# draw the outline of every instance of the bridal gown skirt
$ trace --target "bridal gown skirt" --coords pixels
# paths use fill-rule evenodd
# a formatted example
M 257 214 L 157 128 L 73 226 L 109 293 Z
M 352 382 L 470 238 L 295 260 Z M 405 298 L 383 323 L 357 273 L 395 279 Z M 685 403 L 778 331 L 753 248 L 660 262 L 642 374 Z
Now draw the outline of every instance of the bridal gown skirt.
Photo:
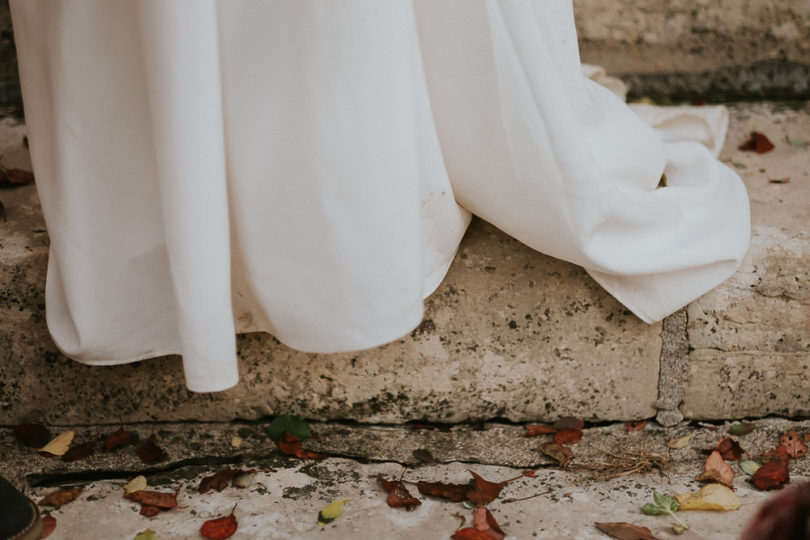
M 534 249 L 585 267 L 593 278 L 644 321 L 657 321 L 720 283 L 738 268 L 749 241 L 749 205 L 741 179 L 714 158 L 725 136 L 724 109 L 630 109 L 611 92 L 582 75 L 571 4 L 563 1 L 407 0 L 132 0 L 11 0 L 34 173 L 52 244 L 46 290 L 48 327 L 56 343 L 68 356 L 85 363 L 110 365 L 173 353 L 182 354 L 189 389 L 216 392 L 238 383 L 234 332 L 266 330 L 291 347 L 312 352 L 337 352 L 378 346 L 406 334 L 421 321 L 424 299 L 442 281 L 473 212 Z

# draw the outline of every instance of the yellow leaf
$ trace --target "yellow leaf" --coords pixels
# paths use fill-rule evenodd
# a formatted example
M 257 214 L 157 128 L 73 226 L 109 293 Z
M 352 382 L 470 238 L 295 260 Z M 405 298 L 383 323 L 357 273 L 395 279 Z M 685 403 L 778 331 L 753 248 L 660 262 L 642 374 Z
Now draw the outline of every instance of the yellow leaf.
M 684 448 L 689 445 L 691 439 L 691 435 L 686 435 L 676 439 L 669 440 L 666 444 L 666 446 L 673 449 L 680 449 Z
M 707 510 L 728 511 L 738 509 L 742 503 L 735 493 L 729 488 L 720 484 L 709 484 L 700 489 L 697 493 L 689 493 L 676 496 L 676 499 L 679 504 L 679 510 Z
M 126 495 L 136 491 L 143 490 L 147 489 L 147 482 L 146 478 L 142 475 L 138 475 L 129 482 L 124 488 Z
M 65 454 L 69 448 L 75 434 L 75 432 L 71 430 L 62 433 L 51 441 L 45 446 L 38 451 L 45 452 L 57 456 L 61 456 Z
M 323 508 L 318 515 L 318 525 L 323 526 L 336 519 L 344 512 L 344 504 L 348 499 L 337 499 Z
M 235 436 L 232 437 L 231 442 L 231 446 L 234 448 L 239 448 L 243 442 L 241 437 L 235 435 Z
M 156 533 L 148 528 L 143 531 L 138 533 L 132 540 L 156 540 Z

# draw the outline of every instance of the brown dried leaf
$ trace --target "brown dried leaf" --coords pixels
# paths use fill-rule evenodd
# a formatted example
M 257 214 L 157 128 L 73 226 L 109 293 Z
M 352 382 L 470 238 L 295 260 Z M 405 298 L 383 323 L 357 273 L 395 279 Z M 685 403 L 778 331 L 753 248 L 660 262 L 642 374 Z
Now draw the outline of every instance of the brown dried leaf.
M 600 531 L 610 536 L 619 540 L 658 540 L 648 528 L 624 522 L 596 522 L 595 525 Z
M 488 534 L 477 529 L 470 527 L 466 527 L 468 528 L 459 529 L 451 536 L 452 540 L 492 540 L 492 537 Z
M 567 468 L 573 459 L 574 455 L 571 449 L 555 442 L 550 442 L 539 446 L 542 453 L 558 462 L 561 468 Z
M 432 482 L 420 481 L 416 484 L 419 492 L 424 495 L 429 496 L 433 496 L 443 498 L 455 502 L 460 502 L 465 500 L 467 496 L 467 492 L 472 488 L 472 484 L 451 484 L 439 482 Z
M 427 449 L 417 449 L 412 452 L 412 454 L 415 458 L 424 463 L 431 464 L 438 464 L 438 462 Z
M 479 505 L 483 505 L 488 503 L 498 497 L 505 484 L 504 482 L 500 482 L 496 483 L 487 481 L 473 471 L 469 471 L 475 481 L 472 488 L 468 491 L 466 496 L 469 501 Z
M 704 467 L 704 472 L 695 479 L 701 482 L 714 482 L 722 484 L 730 488 L 734 477 L 734 473 L 731 467 L 723 460 L 719 451 L 715 450 L 710 455 L 706 461 Z
M 158 514 L 162 511 L 160 507 L 145 504 L 141 506 L 140 514 L 147 517 L 152 517 Z
M 474 513 L 474 528 L 488 535 L 493 540 L 502 540 L 506 535 L 497 522 L 489 510 L 483 506 L 479 506 Z
M 643 430 L 646 425 L 646 420 L 642 420 L 640 421 L 633 421 L 625 423 L 625 426 L 628 432 L 640 431 Z
M 324 455 L 309 451 L 302 448 L 302 442 L 300 438 L 285 431 L 276 443 L 278 448 L 283 454 L 290 455 L 306 460 L 311 459 L 321 459 L 325 457 Z
M 788 459 L 785 453 L 785 458 L 777 458 L 765 464 L 756 471 L 752 477 L 752 481 L 757 488 L 761 490 L 781 489 L 785 483 L 789 483 Z M 778 447 L 782 449 L 784 454 L 784 447 Z M 780 451 L 774 454 L 779 455 Z
M 748 137 L 750 138 L 737 148 L 743 151 L 754 151 L 759 154 L 765 153 L 770 151 L 775 147 L 764 134 L 753 130 Z
M 21 442 L 29 446 L 30 447 L 39 449 L 47 444 L 51 439 L 51 435 L 49 431 L 44 425 L 31 423 L 16 425 L 12 428 L 14 436 Z
M 105 451 L 110 451 L 117 448 L 131 444 L 133 441 L 132 437 L 129 432 L 125 431 L 123 428 L 119 428 L 116 432 L 109 436 L 104 445 Z
M 199 488 L 199 492 L 202 494 L 207 492 L 211 489 L 215 489 L 216 491 L 220 492 L 226 488 L 233 477 L 244 472 L 239 469 L 223 469 L 213 475 L 202 478 Z
M 173 493 L 166 493 L 148 490 L 138 490 L 125 495 L 125 497 L 143 505 L 154 506 L 163 509 L 169 509 L 177 506 L 177 492 Z
M 786 449 L 787 455 L 794 459 L 800 458 L 807 454 L 808 446 L 804 443 L 799 435 L 795 430 L 791 430 L 780 437 L 780 445 Z
M 563 444 L 575 443 L 581 440 L 582 434 L 582 429 L 562 429 L 556 432 L 554 439 L 554 443 Z
M 29 184 L 34 182 L 34 176 L 31 172 L 15 168 L 11 169 L 6 169 L 0 166 L 0 187 L 5 187 Z
M 568 417 L 563 417 L 554 422 L 553 427 L 557 430 L 563 430 L 567 429 L 572 430 L 582 430 L 584 427 L 584 422 L 581 418 L 570 416 L 566 416 Z
M 166 458 L 167 456 L 166 452 L 161 449 L 156 443 L 156 437 L 153 432 L 148 439 L 138 446 L 137 452 L 142 462 L 147 464 L 155 462 Z
M 71 502 L 77 498 L 81 492 L 81 488 L 73 488 L 69 489 L 58 489 L 50 493 L 37 503 L 41 506 L 60 506 Z
M 411 511 L 417 506 L 421 505 L 421 501 L 413 497 L 408 491 L 401 480 L 389 481 L 381 477 L 377 477 L 384 490 L 388 493 L 387 504 L 391 507 L 404 507 L 407 511 Z
M 554 433 L 557 431 L 554 427 L 547 425 L 536 424 L 532 425 L 525 425 L 526 433 L 523 435 L 526 437 L 539 436 L 537 435 L 550 434 Z
M 71 462 L 86 458 L 93 452 L 96 442 L 97 441 L 94 440 L 72 447 L 60 457 L 63 462 Z
M 702 449 L 703 452 L 710 453 L 714 451 L 718 451 L 723 459 L 733 461 L 740 461 L 744 453 L 745 453 L 737 441 L 730 437 L 726 437 L 718 442 L 716 448 Z
M 238 527 L 238 523 L 234 514 L 236 506 L 235 505 L 230 515 L 215 519 L 206 521 L 201 528 L 201 533 L 203 536 L 212 540 L 223 540 L 232 536 L 236 531 Z

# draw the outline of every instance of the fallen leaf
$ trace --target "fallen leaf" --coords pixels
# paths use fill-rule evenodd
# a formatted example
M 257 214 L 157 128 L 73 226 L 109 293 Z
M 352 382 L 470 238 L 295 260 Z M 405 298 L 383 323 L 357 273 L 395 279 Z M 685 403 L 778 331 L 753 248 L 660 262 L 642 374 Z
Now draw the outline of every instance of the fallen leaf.
M 34 176 L 31 172 L 19 169 L 6 169 L 0 165 L 0 187 L 4 187 L 29 184 L 34 182 Z
M 97 441 L 93 440 L 70 448 L 61 456 L 61 460 L 65 462 L 73 462 L 87 457 L 93 452 L 96 442 Z
M 241 437 L 234 435 L 231 439 L 231 446 L 234 448 L 239 448 L 242 444 L 243 441 Z
M 177 506 L 177 492 L 173 493 L 167 493 L 148 490 L 139 490 L 126 494 L 125 497 L 143 505 L 154 506 L 163 509 L 170 509 Z
M 40 424 L 27 423 L 15 426 L 12 428 L 14 436 L 21 442 L 33 448 L 40 448 L 46 445 L 51 438 L 50 431 L 44 426 Z
M 247 472 L 242 472 L 234 477 L 232 481 L 232 486 L 239 488 L 246 488 L 251 486 L 253 481 L 252 475 Z
M 584 427 L 584 422 L 581 418 L 570 416 L 566 416 L 568 417 L 563 417 L 558 420 L 554 422 L 553 427 L 557 430 L 582 430 Z
M 340 517 L 344 510 L 344 502 L 349 499 L 342 498 L 337 500 L 336 500 L 326 506 L 319 511 L 317 520 L 317 524 L 322 527 Z
M 756 424 L 748 422 L 740 422 L 742 423 L 737 423 L 729 427 L 728 432 L 734 435 L 738 436 L 742 436 L 746 435 L 752 431 L 756 428 Z
M 560 444 L 564 444 L 575 443 L 581 440 L 582 433 L 582 429 L 563 429 L 557 431 L 554 438 L 554 442 Z
M 798 138 L 786 138 L 786 142 L 792 146 L 800 148 L 804 148 L 808 147 L 808 141 L 804 139 Z
M 424 463 L 433 464 L 437 464 L 438 462 L 427 449 L 417 449 L 412 452 L 412 454 L 415 458 Z
M 132 540 L 157 540 L 156 533 L 148 528 L 143 531 L 138 533 Z
M 572 449 L 554 442 L 550 442 L 539 446 L 542 453 L 558 462 L 561 468 L 567 468 L 573 459 L 574 455 Z
M 421 505 L 421 501 L 413 497 L 408 491 L 401 479 L 394 481 L 389 481 L 381 477 L 377 477 L 379 482 L 388 494 L 387 503 L 390 507 L 405 507 L 409 512 L 417 506 Z
M 228 516 L 206 521 L 202 526 L 200 532 L 205 537 L 214 540 L 223 540 L 233 535 L 237 531 L 238 524 L 234 513 L 236 506 L 235 506 Z
M 145 490 L 147 486 L 147 479 L 142 475 L 138 475 L 128 482 L 124 487 L 125 495 L 129 494 L 136 491 Z
M 530 437 L 539 435 L 555 433 L 557 431 L 554 427 L 547 425 L 534 424 L 534 425 L 525 425 L 526 433 L 523 435 L 526 437 Z
M 810 538 L 810 525 L 807 520 L 810 515 L 810 483 L 806 483 L 796 488 L 787 490 L 767 502 L 751 520 L 741 536 L 741 540 L 784 539 L 798 540 Z
M 704 449 L 701 451 L 709 453 L 716 451 L 720 453 L 722 459 L 733 461 L 740 461 L 744 452 L 739 443 L 730 437 L 726 437 L 718 442 L 716 448 Z
M 764 134 L 756 131 L 751 131 L 748 140 L 738 147 L 739 150 L 746 151 L 754 151 L 759 154 L 766 153 L 772 150 L 774 146 Z
M 105 451 L 110 451 L 114 449 L 128 445 L 132 443 L 132 438 L 129 432 L 125 431 L 123 428 L 119 428 L 118 430 L 108 437 L 104 444 Z
M 42 518 L 43 526 L 39 538 L 42 539 L 47 538 L 54 531 L 57 522 L 55 518 L 47 512 Z
M 295 415 L 280 415 L 275 418 L 265 429 L 272 440 L 278 442 L 282 437 L 285 432 L 294 436 L 303 441 L 312 435 L 311 430 L 307 423 L 299 417 Z
M 218 493 L 225 489 L 231 481 L 236 475 L 245 472 L 239 469 L 223 469 L 213 475 L 202 478 L 199 488 L 199 493 L 203 494 L 214 488 Z
M 161 508 L 156 506 L 143 504 L 140 510 L 140 515 L 147 517 L 153 517 L 161 512 Z
M 624 424 L 628 432 L 639 431 L 643 430 L 646 425 L 646 420 L 641 421 L 628 422 Z
M 62 433 L 48 443 L 38 451 L 40 452 L 57 456 L 61 456 L 67 452 L 74 437 L 75 432 L 71 430 Z
M 156 444 L 156 437 L 153 432 L 148 439 L 138 446 L 137 452 L 142 462 L 148 464 L 161 460 L 167 457 L 167 453 Z
M 672 439 L 666 443 L 666 446 L 673 449 L 681 449 L 687 447 L 689 444 L 691 439 L 691 435 L 686 435 L 679 438 Z
M 747 460 L 740 463 L 740 467 L 744 472 L 750 476 L 753 476 L 756 472 L 762 465 L 755 461 L 751 460 Z
M 505 482 L 491 482 L 487 481 L 473 471 L 469 471 L 474 479 L 474 483 L 472 487 L 467 493 L 466 498 L 470 501 L 476 504 L 481 505 L 487 504 L 496 498 L 505 485 Z
M 73 488 L 69 489 L 58 489 L 47 494 L 38 504 L 41 506 L 60 506 L 73 501 L 78 497 L 81 491 L 81 488 Z
M 324 455 L 305 450 L 301 447 L 302 442 L 300 438 L 288 432 L 284 432 L 276 442 L 277 447 L 283 454 L 290 455 L 306 460 L 309 459 L 320 459 L 326 456 Z
M 651 530 L 645 527 L 631 524 L 626 522 L 598 522 L 594 524 L 600 531 L 614 538 L 621 540 L 658 540 L 652 533 Z
M 764 464 L 753 474 L 752 481 L 757 488 L 761 490 L 781 489 L 785 483 L 789 483 L 788 460 L 786 456 L 784 459 L 775 459 Z
M 733 469 L 723 460 L 719 451 L 715 450 L 710 455 L 706 461 L 704 467 L 704 472 L 695 479 L 701 482 L 716 482 L 724 485 L 730 487 L 734 477 Z
M 679 510 L 709 510 L 726 511 L 735 510 L 742 505 L 741 501 L 731 489 L 723 485 L 714 483 L 704 486 L 696 493 L 690 493 L 677 495 L 676 499 L 679 505 Z
M 416 484 L 419 492 L 424 495 L 444 498 L 453 502 L 460 502 L 466 500 L 467 492 L 472 488 L 471 484 L 450 484 L 438 482 L 432 482 L 420 481 Z
M 485 506 L 479 506 L 474 513 L 474 528 L 486 534 L 491 540 L 502 540 L 506 535 L 500 527 L 491 512 Z
M 807 454 L 808 446 L 804 443 L 799 435 L 795 430 L 791 430 L 780 437 L 780 445 L 786 449 L 787 455 L 794 459 L 800 458 Z
M 741 169 L 743 169 L 748 168 L 746 167 L 748 166 L 743 163 L 738 162 L 734 162 L 733 165 L 738 168 Z
M 787 461 L 789 458 L 787 452 L 787 450 L 784 446 L 780 445 L 769 451 L 763 453 L 760 457 L 763 463 L 766 463 L 777 460 L 783 460 Z
M 790 182 L 790 178 L 788 177 L 784 177 L 782 178 L 773 178 L 769 179 L 769 183 L 774 184 L 786 184 Z
M 488 534 L 471 527 L 459 529 L 451 536 L 452 540 L 492 540 L 492 537 Z

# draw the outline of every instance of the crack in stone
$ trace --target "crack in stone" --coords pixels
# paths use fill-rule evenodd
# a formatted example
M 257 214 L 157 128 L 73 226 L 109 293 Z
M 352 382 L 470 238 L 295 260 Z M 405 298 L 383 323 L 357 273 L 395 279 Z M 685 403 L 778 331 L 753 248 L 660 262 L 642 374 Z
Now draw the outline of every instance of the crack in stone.
M 689 372 L 689 346 L 687 330 L 688 324 L 687 308 L 685 307 L 662 320 L 662 346 L 660 360 L 658 388 L 658 398 L 655 405 L 658 410 L 656 419 L 662 426 L 673 426 L 685 418 L 679 409 L 684 394 Z

